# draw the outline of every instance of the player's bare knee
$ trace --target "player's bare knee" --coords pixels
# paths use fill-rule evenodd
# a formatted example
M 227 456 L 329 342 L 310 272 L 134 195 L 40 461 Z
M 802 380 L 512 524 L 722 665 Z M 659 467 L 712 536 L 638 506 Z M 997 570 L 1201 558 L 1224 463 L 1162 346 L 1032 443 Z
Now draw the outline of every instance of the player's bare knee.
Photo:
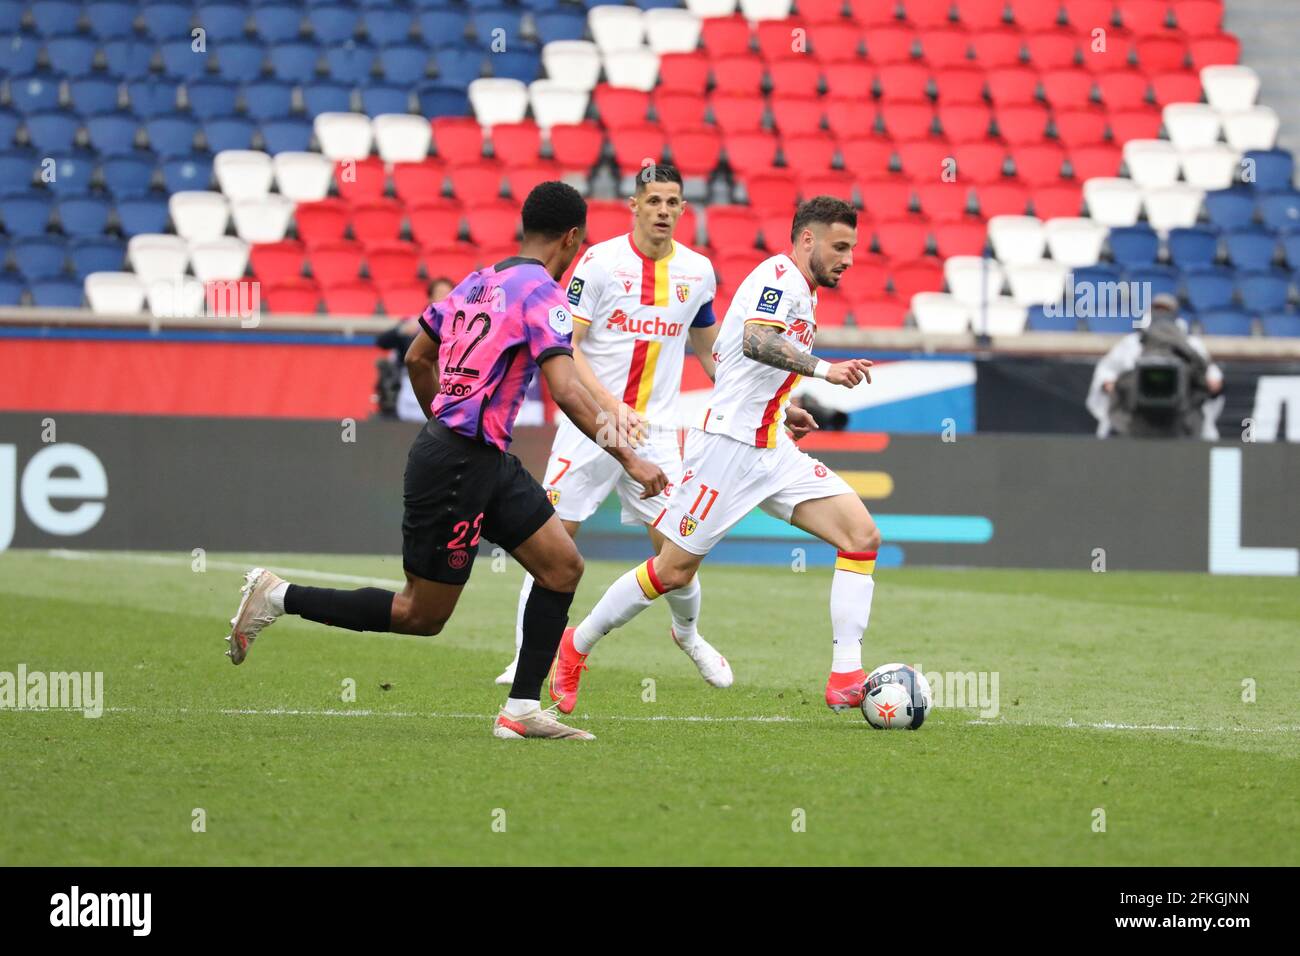
M 667 591 L 676 590 L 687 586 L 694 577 L 696 571 L 692 568 L 677 568 L 669 566 L 662 569 L 656 568 L 658 583 Z
M 585 564 L 581 555 L 575 548 L 571 554 L 548 568 L 540 575 L 535 575 L 535 580 L 548 590 L 566 593 L 576 591 L 585 569 Z
M 878 551 L 882 540 L 879 530 L 875 523 L 870 522 L 853 530 L 848 543 L 849 545 L 845 550 L 856 552 Z

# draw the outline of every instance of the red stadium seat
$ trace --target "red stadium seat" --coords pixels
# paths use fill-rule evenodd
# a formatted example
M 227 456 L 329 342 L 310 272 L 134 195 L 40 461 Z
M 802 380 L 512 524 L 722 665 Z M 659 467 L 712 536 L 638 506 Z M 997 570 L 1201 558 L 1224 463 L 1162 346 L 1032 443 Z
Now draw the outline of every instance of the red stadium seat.
M 868 94 L 875 80 L 876 70 L 867 60 L 833 62 L 826 65 L 823 73 L 830 96 L 862 98 Z
M 938 255 L 943 258 L 959 255 L 980 255 L 985 247 L 987 236 L 987 227 L 984 220 L 975 216 L 968 216 L 956 221 L 935 223 L 933 229 L 934 238 Z
M 836 20 L 841 18 L 844 5 L 843 0 L 801 0 L 799 7 L 800 13 L 812 22 L 818 22 Z
M 895 149 L 893 141 L 885 137 L 870 135 L 862 135 L 839 139 L 840 151 L 845 169 L 860 177 L 870 177 L 887 174 Z
M 1016 176 L 1023 182 L 1031 187 L 1055 185 L 1060 183 L 1066 153 L 1063 147 L 1055 143 L 1046 142 L 1013 150 L 1011 156 L 1016 168 Z
M 308 251 L 308 259 L 315 282 L 323 288 L 356 281 L 360 274 L 363 261 L 363 248 L 360 243 L 352 241 L 340 241 L 311 247 Z
M 850 21 L 837 18 L 810 23 L 807 35 L 811 45 L 812 54 L 821 64 L 830 64 L 858 59 L 863 37 L 860 27 Z
M 729 165 L 743 177 L 749 173 L 763 172 L 773 167 L 775 162 L 778 140 L 774 134 L 758 131 L 733 134 L 727 134 L 724 140 Z
M 474 252 L 475 268 L 483 269 L 510 258 L 517 254 L 517 244 L 513 241 L 505 244 L 486 246 L 473 246 Z
M 1091 100 L 1091 95 L 1095 79 L 1093 75 L 1079 68 L 1044 71 L 1040 77 L 1045 99 L 1054 110 L 1073 109 L 1085 107 Z
M 713 127 L 702 127 L 694 130 L 683 131 L 670 135 L 669 142 L 674 164 L 685 177 L 694 178 L 708 177 L 718 165 L 722 144 L 721 134 Z
M 716 123 L 725 133 L 735 133 L 761 130 L 766 103 L 763 97 L 756 93 L 715 93 L 710 96 L 709 103 Z
M 380 297 L 384 311 L 387 315 L 395 317 L 415 316 L 421 314 L 429 304 L 429 286 L 423 280 L 380 287 Z
M 949 104 L 941 101 L 937 110 L 939 122 L 945 137 L 952 143 L 981 142 L 988 138 L 992 115 L 990 109 L 983 104 L 969 103 Z
M 858 182 L 858 190 L 865 208 L 872 217 L 879 220 L 897 219 L 908 215 L 913 191 L 912 181 L 902 176 L 874 176 L 860 178 Z
M 918 292 L 941 290 L 943 283 L 943 267 L 940 261 L 932 257 L 925 258 L 892 264 L 890 273 L 895 296 L 910 307 L 911 297 Z
M 903 173 L 914 180 L 923 180 L 941 175 L 948 159 L 953 157 L 953 145 L 941 139 L 926 138 L 897 143 L 897 150 Z
M 483 144 L 483 130 L 475 119 L 466 117 L 439 117 L 432 120 L 433 138 L 437 155 L 446 163 L 464 163 L 478 160 L 482 156 Z
M 320 306 L 320 289 L 312 279 L 296 277 L 286 279 L 262 287 L 261 299 L 269 311 L 280 314 L 315 314 Z
M 929 239 L 930 223 L 924 216 L 914 215 L 905 218 L 882 220 L 876 222 L 874 229 L 877 245 L 883 254 L 890 257 L 904 260 L 923 256 Z
M 1070 150 L 1068 156 L 1074 179 L 1080 183 L 1090 178 L 1103 177 L 1114 177 L 1118 175 L 1122 159 L 1121 147 L 1110 144 L 1099 144 Z
M 393 179 L 396 195 L 407 204 L 436 199 L 441 195 L 446 173 L 442 163 L 434 159 L 426 159 L 418 162 L 406 163 L 395 163 L 393 167 Z
M 777 130 L 784 137 L 819 133 L 823 117 L 821 100 L 815 96 L 793 95 L 774 93 L 771 98 L 770 105 Z
M 818 291 L 817 305 L 815 312 L 815 319 L 817 327 L 822 329 L 842 327 L 847 324 L 849 308 L 849 302 L 840 287 L 832 289 L 822 289 Z M 847 271 L 852 272 L 852 267 Z
M 779 212 L 788 216 L 792 214 L 797 200 L 798 190 L 792 171 L 769 169 L 743 176 L 749 204 L 761 216 L 771 212 Z
M 1212 65 L 1234 65 L 1240 62 L 1240 42 L 1235 35 L 1226 34 L 1198 37 L 1190 42 L 1190 56 L 1193 68 L 1199 69 Z
M 1049 114 L 1046 108 L 1036 105 L 1006 107 L 996 111 L 995 117 L 1001 137 L 1010 146 L 1030 145 L 1042 141 L 1045 137 Z
M 936 27 L 945 25 L 949 23 L 952 0 L 903 0 L 906 19 L 911 23 L 921 27 Z
M 480 202 L 497 198 L 500 194 L 505 169 L 498 163 L 490 160 L 480 160 L 463 164 L 451 164 L 446 171 L 451 181 L 453 194 L 464 202 Z
M 934 108 L 928 100 L 919 99 L 915 101 L 891 100 L 882 100 L 879 105 L 881 118 L 888 135 L 896 140 L 909 140 L 921 138 L 930 134 L 935 118 Z
M 468 243 L 457 242 L 443 245 L 422 248 L 421 257 L 426 274 L 431 280 L 444 277 L 455 283 L 459 281 L 476 267 L 478 253 L 474 246 Z
M 963 26 L 970 30 L 994 28 L 1000 26 L 1003 22 L 1005 0 L 955 0 L 959 20 Z
M 407 214 L 412 236 L 423 247 L 436 247 L 448 245 L 456 241 L 459 235 L 463 211 L 461 204 L 455 200 L 444 198 L 433 198 L 408 205 Z
M 620 171 L 625 175 L 637 174 L 648 162 L 659 163 L 662 159 L 666 140 L 663 130 L 655 125 L 645 124 L 640 127 L 611 131 L 611 138 L 617 164 Z
M 687 92 L 702 93 L 708 85 L 710 66 L 708 58 L 701 52 L 679 53 L 661 54 L 659 69 L 659 85 L 657 89 L 661 92 Z
M 350 283 L 324 287 L 322 291 L 326 313 L 332 315 L 370 315 L 374 313 L 378 304 L 378 292 L 370 282 L 355 281 Z
M 1021 62 L 1021 53 L 1025 38 L 1018 32 L 1007 29 L 992 29 L 974 33 L 970 38 L 975 61 L 984 69 L 1018 66 Z
M 1191 38 L 1218 35 L 1221 29 L 1224 10 L 1220 0 L 1180 0 L 1172 6 L 1179 30 Z
M 773 60 L 768 63 L 768 72 L 774 90 L 789 94 L 817 95 L 821 85 L 822 69 L 817 61 L 806 55 L 793 55 L 783 59 Z
M 810 135 L 782 137 L 782 146 L 786 164 L 798 174 L 824 172 L 832 166 L 836 148 L 834 140 L 827 136 L 814 134 Z
M 562 169 L 554 162 L 537 162 L 532 165 L 507 168 L 506 174 L 510 195 L 521 204 L 534 187 L 543 182 L 561 179 Z
M 626 202 L 619 200 L 589 200 L 588 205 L 588 241 L 592 243 L 600 242 L 627 232 L 631 229 L 631 213 Z
M 755 35 L 760 54 L 769 62 L 794 56 L 802 56 L 806 53 L 807 27 L 800 17 L 787 17 L 782 19 L 758 21 L 755 28 Z
M 966 65 L 971 45 L 971 35 L 963 29 L 950 27 L 923 31 L 919 36 L 923 59 L 934 68 L 945 68 Z
M 380 199 L 355 204 L 351 207 L 350 220 L 353 237 L 365 245 L 395 241 L 399 238 L 403 216 L 402 206 L 394 200 Z
M 862 26 L 875 27 L 888 26 L 895 23 L 895 3 L 881 0 L 849 0 L 850 14 L 853 19 Z
M 377 157 L 373 156 L 358 160 L 336 161 L 334 173 L 335 182 L 339 195 L 349 202 L 355 202 L 380 198 L 384 193 L 387 183 L 387 177 L 383 161 Z
M 953 157 L 956 161 L 956 173 L 958 181 L 970 184 L 979 184 L 999 181 L 1003 177 L 1006 155 L 1006 146 L 994 141 L 956 144 L 953 149 Z
M 772 253 L 789 250 L 791 240 L 790 234 L 792 225 L 794 206 L 793 201 L 788 209 L 778 212 L 774 212 L 764 215 L 761 219 L 761 237 L 765 248 Z
M 1138 108 L 1145 105 L 1147 93 L 1150 85 L 1149 79 L 1142 72 L 1133 69 L 1097 74 L 1096 81 L 1103 103 L 1109 112 Z
M 850 269 L 845 272 L 841 280 L 840 288 L 850 300 L 880 296 L 886 294 L 889 276 L 889 257 L 865 251 L 865 243 L 860 240 L 858 248 L 854 252 L 854 262 Z M 860 221 L 859 234 L 867 232 Z
M 519 227 L 519 204 L 511 200 L 502 200 L 498 199 L 469 204 L 466 208 L 465 215 L 468 222 L 471 241 L 480 246 L 507 246 L 515 241 Z
M 711 59 L 749 53 L 751 32 L 749 23 L 740 15 L 727 17 L 705 18 L 702 22 L 701 40 Z
M 816 196 L 827 195 L 842 199 L 849 203 L 853 202 L 854 181 L 849 173 L 842 171 L 831 171 L 816 174 L 799 175 L 797 179 L 801 196 L 806 199 Z
M 934 223 L 960 221 L 966 214 L 968 199 L 968 186 L 959 176 L 954 181 L 945 181 L 941 179 L 918 182 L 915 187 L 922 213 Z
M 708 102 L 701 91 L 690 93 L 666 93 L 657 89 L 653 101 L 654 110 L 660 124 L 669 135 L 682 130 L 695 129 L 705 124 L 705 113 Z
M 1165 34 L 1170 31 L 1167 25 L 1170 4 L 1168 0 L 1123 0 L 1117 7 L 1121 22 L 1124 28 L 1139 37 Z
M 1148 74 L 1177 71 L 1185 67 L 1188 54 L 1187 44 L 1181 39 L 1170 37 L 1142 37 L 1137 40 L 1135 45 L 1139 67 Z
M 301 242 L 286 239 L 276 243 L 256 244 L 251 245 L 249 251 L 250 266 L 253 274 L 264 286 L 299 277 L 302 272 L 305 256 L 305 247 Z
M 968 104 L 984 104 L 985 71 L 974 68 L 955 68 L 936 72 L 934 79 L 939 102 L 947 105 Z
M 395 285 L 409 284 L 418 280 L 419 260 L 415 246 L 408 242 L 386 244 L 367 248 L 365 259 L 370 279 L 381 289 Z
M 1133 38 L 1125 32 L 1117 28 L 1112 28 L 1106 35 L 1105 48 L 1097 49 L 1090 40 L 1082 45 L 1081 67 L 1099 76 L 1112 72 L 1124 71 L 1131 68 L 1134 54 Z
M 761 257 L 751 250 L 737 252 L 724 252 L 714 260 L 715 269 L 726 288 L 730 291 L 739 286 L 761 261 Z
M 890 296 L 881 296 L 876 298 L 857 300 L 852 303 L 851 309 L 855 326 L 862 328 L 903 328 L 910 305 L 910 296 L 906 301 L 898 297 Z M 928 291 L 927 286 L 917 291 Z
M 541 133 L 536 123 L 532 120 L 525 120 L 515 123 L 499 124 L 492 127 L 490 132 L 494 157 L 508 166 L 531 166 L 539 160 L 541 149 Z
M 878 65 L 906 62 L 912 58 L 912 52 L 916 37 L 915 31 L 911 28 L 899 26 L 886 26 L 866 31 L 864 36 L 868 59 Z
M 1112 138 L 1117 143 L 1123 144 L 1132 139 L 1156 139 L 1163 121 L 1160 108 L 1150 107 L 1145 109 L 1117 112 L 1111 114 L 1109 118 L 1109 126 Z
M 976 187 L 976 194 L 982 216 L 986 219 L 999 215 L 1024 215 L 1028 204 L 1028 191 L 1024 185 L 1013 180 L 1006 180 Z
M 1073 148 L 1101 143 L 1105 140 L 1108 118 L 1105 110 L 1093 107 L 1081 109 L 1059 111 L 1053 116 L 1059 141 L 1068 148 Z
M 698 220 L 694 208 L 690 205 L 685 205 L 677 224 L 676 235 L 682 241 L 693 247 L 697 244 L 696 238 L 698 226 Z
M 1080 49 L 1079 39 L 1068 32 L 1060 30 L 1048 30 L 1027 35 L 1025 41 L 1029 62 L 1037 70 L 1067 69 L 1075 66 Z
M 713 63 L 714 92 L 758 94 L 761 90 L 766 68 L 764 61 L 758 55 L 729 56 Z
M 1035 215 L 1042 220 L 1060 217 L 1077 217 L 1081 215 L 1082 203 L 1082 186 L 1077 183 L 1066 183 L 1058 185 L 1046 186 L 1031 190 L 1031 201 Z
M 1069 24 L 1077 33 L 1090 34 L 1095 29 L 1104 29 L 1110 34 L 1114 18 L 1115 0 L 1063 0 L 1063 4 Z
M 1023 67 L 1011 67 L 989 71 L 987 79 L 987 86 L 990 98 L 996 108 L 1024 105 L 1034 103 L 1038 82 L 1038 76 L 1033 70 Z
M 593 99 L 601 123 L 611 132 L 628 128 L 637 128 L 646 125 L 650 98 L 648 93 L 634 89 L 611 86 L 605 82 L 597 85 L 593 92 Z
M 1021 30 L 1026 32 L 1052 29 L 1057 26 L 1060 15 L 1060 0 L 1007 0 L 1014 22 Z
M 708 239 L 711 246 L 729 249 L 754 247 L 758 243 L 759 221 L 752 208 L 738 205 L 710 205 L 706 209 Z
M 315 202 L 297 203 L 294 214 L 298 237 L 304 243 L 309 246 L 341 240 L 344 236 L 348 224 L 349 210 L 348 204 L 338 198 L 328 198 Z
M 1172 103 L 1199 103 L 1202 95 L 1201 81 L 1197 72 L 1187 70 L 1165 73 L 1160 73 L 1151 77 L 1151 84 L 1156 104 L 1162 106 Z
M 894 63 L 881 66 L 877 72 L 877 80 L 882 98 L 889 100 L 911 101 L 924 99 L 927 95 L 930 73 L 928 68 L 917 63 Z

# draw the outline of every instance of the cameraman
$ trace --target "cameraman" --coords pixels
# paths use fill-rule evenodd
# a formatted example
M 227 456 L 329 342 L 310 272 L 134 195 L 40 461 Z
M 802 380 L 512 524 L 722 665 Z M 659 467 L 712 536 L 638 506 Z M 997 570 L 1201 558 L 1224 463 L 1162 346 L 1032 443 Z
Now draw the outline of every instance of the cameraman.
M 1098 422 L 1097 437 L 1115 434 L 1136 437 L 1199 437 L 1212 441 L 1219 438 L 1216 420 L 1222 408 L 1223 373 L 1212 361 L 1200 338 L 1188 334 L 1176 296 L 1165 294 L 1157 295 L 1139 330 L 1122 337 L 1096 365 L 1086 405 Z

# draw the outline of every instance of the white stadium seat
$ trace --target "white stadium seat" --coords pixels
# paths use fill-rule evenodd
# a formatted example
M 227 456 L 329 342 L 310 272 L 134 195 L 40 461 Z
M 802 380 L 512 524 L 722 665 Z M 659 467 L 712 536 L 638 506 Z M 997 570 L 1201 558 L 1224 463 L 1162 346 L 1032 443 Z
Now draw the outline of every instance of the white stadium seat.
M 1170 141 L 1137 139 L 1124 143 L 1123 154 L 1130 177 L 1137 186 L 1148 189 L 1171 185 L 1178 180 L 1180 169 L 1178 151 Z
M 1209 105 L 1219 111 L 1237 111 L 1247 109 L 1256 103 L 1260 87 L 1260 80 L 1257 73 L 1249 67 L 1236 65 L 1215 65 L 1202 68 L 1200 74 L 1201 82 Z
M 1184 177 L 1188 185 L 1204 190 L 1215 190 L 1227 188 L 1232 184 L 1242 156 L 1238 151 L 1223 143 L 1218 143 L 1208 147 L 1188 150 L 1179 152 Z
M 568 125 L 580 123 L 586 115 L 590 94 L 584 90 L 562 86 L 551 80 L 542 79 L 533 82 L 529 88 L 530 102 L 534 118 L 540 128 L 547 129 L 554 125 Z
M 983 309 L 971 309 L 971 325 L 975 332 L 996 336 L 1016 336 L 1022 334 L 1027 320 L 1027 308 L 1009 297 L 1000 297 L 989 302 Z
M 646 38 L 649 47 L 657 54 L 694 51 L 698 45 L 702 27 L 700 17 L 690 11 L 670 8 L 657 8 L 646 11 L 644 18 Z
M 602 53 L 637 48 L 643 45 L 645 33 L 644 14 L 639 8 L 619 5 L 597 5 L 588 10 L 588 25 L 595 43 Z
M 601 66 L 600 51 L 594 42 L 580 40 L 561 40 L 545 44 L 542 49 L 541 58 L 548 79 L 561 86 L 591 91 L 598 82 Z
M 1049 259 L 1042 259 L 1037 262 L 1010 266 L 1005 269 L 1013 300 L 1021 306 L 1040 305 L 1061 302 L 1064 292 L 1064 287 L 1068 270 L 1062 263 Z
M 244 276 L 249 258 L 249 246 L 247 242 L 236 237 L 223 236 L 213 240 L 199 241 L 190 243 L 189 252 L 191 267 L 196 277 L 203 282 L 238 279 Z
M 636 48 L 605 53 L 604 66 L 606 75 L 611 86 L 615 87 L 636 89 L 645 92 L 653 91 L 658 79 L 659 57 L 647 47 Z
M 1173 145 L 1181 150 L 1194 148 L 1207 147 L 1219 141 L 1221 126 L 1221 120 L 1217 110 L 1206 104 L 1175 103 L 1165 106 L 1162 115 L 1165 128 Z
M 132 269 L 146 285 L 156 280 L 170 280 L 178 278 L 185 273 L 188 261 L 188 247 L 186 241 L 179 236 L 166 234 L 139 234 L 128 240 L 127 258 Z
M 490 127 L 494 125 L 519 122 L 524 119 L 528 106 L 528 87 L 521 81 L 509 78 L 480 78 L 471 82 L 468 89 L 469 98 L 477 120 L 481 126 Z
M 730 16 L 735 12 L 737 5 L 737 0 L 686 0 L 686 7 L 693 13 L 702 18 Z
M 919 332 L 931 334 L 959 334 L 969 331 L 970 321 L 969 309 L 950 294 L 931 292 L 922 292 L 914 295 L 911 301 L 911 310 Z
M 292 200 L 277 194 L 271 194 L 260 200 L 247 200 L 232 204 L 232 214 L 236 231 L 240 238 L 252 244 L 278 242 L 283 239 L 296 206 Z
M 1165 236 L 1170 229 L 1190 227 L 1196 223 L 1204 200 L 1204 191 L 1178 182 L 1174 185 L 1143 191 L 1143 201 L 1150 227 Z
M 428 155 L 432 137 L 432 128 L 429 120 L 421 116 L 405 114 L 382 114 L 373 118 L 372 125 L 377 151 L 384 162 L 389 163 L 423 161 Z
M 1099 260 L 1109 229 L 1104 225 L 1090 218 L 1059 217 L 1048 220 L 1044 226 L 1047 245 L 1053 259 L 1067 268 L 1077 268 L 1095 265 Z
M 1004 269 L 995 259 L 978 256 L 951 256 L 944 262 L 944 277 L 952 297 L 966 306 L 977 307 L 983 302 L 995 299 L 1000 295 L 1004 279 Z
M 992 217 L 988 223 L 988 235 L 994 254 L 999 261 L 1006 265 L 1036 262 L 1044 256 L 1046 249 L 1046 240 L 1042 221 L 1032 216 L 1001 215 Z
M 747 19 L 752 21 L 776 19 L 781 19 L 791 16 L 792 0 L 740 0 L 741 11 Z
M 314 130 L 322 153 L 330 159 L 336 161 L 352 159 L 357 160 L 370 156 L 373 136 L 371 120 L 360 113 L 326 112 L 317 115 L 314 121 Z
M 1278 114 L 1271 107 L 1262 105 L 1239 111 L 1225 112 L 1221 117 L 1226 140 L 1230 146 L 1239 151 L 1272 149 L 1276 143 L 1280 124 Z
M 185 276 L 170 280 L 159 279 L 145 284 L 145 292 L 150 313 L 157 318 L 199 317 L 203 314 L 205 302 L 205 291 L 204 284 L 194 277 Z
M 255 198 L 265 195 L 270 191 L 273 179 L 272 158 L 264 152 L 251 150 L 225 150 L 216 154 L 213 163 L 215 175 L 221 191 L 231 201 L 240 199 Z
M 333 176 L 334 164 L 320 153 L 288 151 L 276 154 L 273 158 L 273 168 L 279 193 L 296 202 L 320 201 L 328 195 Z
M 91 310 L 94 314 L 123 315 L 134 315 L 143 311 L 145 299 L 144 285 L 137 274 L 129 272 L 95 272 L 87 275 L 82 286 Z
M 1137 222 L 1142 202 L 1142 191 L 1132 179 L 1102 177 L 1087 180 L 1084 184 L 1085 202 L 1091 218 L 1108 227 L 1132 226 Z
M 178 235 L 188 241 L 196 241 L 214 239 L 224 234 L 229 221 L 229 201 L 223 194 L 212 191 L 184 191 L 171 194 L 168 202 L 169 212 Z

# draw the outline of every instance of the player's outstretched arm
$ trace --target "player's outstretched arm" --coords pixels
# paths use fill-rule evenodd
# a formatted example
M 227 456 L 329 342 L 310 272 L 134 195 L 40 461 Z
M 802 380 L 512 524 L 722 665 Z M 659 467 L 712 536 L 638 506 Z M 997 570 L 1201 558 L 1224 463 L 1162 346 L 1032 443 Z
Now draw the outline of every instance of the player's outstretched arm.
M 579 378 L 573 356 L 557 353 L 542 364 L 541 369 L 551 396 L 567 417 L 589 438 L 615 458 L 633 479 L 643 486 L 643 498 L 652 497 L 660 493 L 667 484 L 667 478 L 661 469 L 636 455 L 633 449 L 637 426 L 620 415 L 611 416 L 604 413 Z
M 812 354 L 802 352 L 788 341 L 779 327 L 763 322 L 746 322 L 743 338 L 743 354 L 750 359 L 775 368 L 795 372 L 801 375 L 823 377 L 829 382 L 851 388 L 865 379 L 870 384 L 870 369 L 872 361 L 864 359 L 852 359 L 837 363 L 825 363 Z M 819 368 L 822 364 L 824 375 L 819 375 Z
M 716 377 L 716 365 L 713 355 L 713 348 L 721 326 L 716 322 L 710 325 L 701 327 L 691 327 L 688 333 L 691 347 L 706 374 L 713 381 Z
M 431 416 L 431 407 L 438 390 L 438 365 L 439 343 L 427 334 L 421 331 L 412 342 L 405 355 L 405 363 L 412 386 L 421 408 L 427 418 Z

